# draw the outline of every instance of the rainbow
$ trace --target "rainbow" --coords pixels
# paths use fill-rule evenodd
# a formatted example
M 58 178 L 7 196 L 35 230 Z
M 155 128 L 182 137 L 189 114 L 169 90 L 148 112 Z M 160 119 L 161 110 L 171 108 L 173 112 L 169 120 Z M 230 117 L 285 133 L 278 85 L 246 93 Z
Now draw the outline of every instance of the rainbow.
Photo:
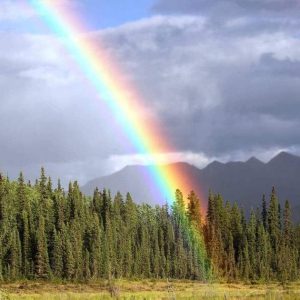
M 158 190 L 162 203 L 172 203 L 175 193 L 175 189 L 179 188 L 185 195 L 197 186 L 190 180 L 179 167 L 173 166 L 173 167 L 160 164 L 157 159 L 157 155 L 162 153 L 166 154 L 175 152 L 162 132 L 158 122 L 153 117 L 149 118 L 149 112 L 145 107 L 145 103 L 134 87 L 120 75 L 124 73 L 112 62 L 114 61 L 101 45 L 101 43 L 97 37 L 97 42 L 85 34 L 87 31 L 81 20 L 75 16 L 56 0 L 30 0 L 30 2 L 51 28 L 64 42 L 73 56 L 79 64 L 85 74 L 96 89 L 100 99 L 106 103 L 119 125 L 125 132 L 138 154 L 146 155 L 148 157 L 147 162 L 151 176 L 151 180 L 154 184 L 152 188 Z
M 133 145 L 137 153 L 148 157 L 147 161 L 150 177 L 149 183 L 152 185 L 152 190 L 158 191 L 159 201 L 165 203 L 172 204 L 175 198 L 175 190 L 180 189 L 183 195 L 187 195 L 193 188 L 201 197 L 199 187 L 190 177 L 179 164 L 167 165 L 159 164 L 161 155 L 176 152 L 171 146 L 166 137 L 161 131 L 158 120 L 149 117 L 149 113 L 145 107 L 145 102 L 129 82 L 125 81 L 122 76 L 123 72 L 112 62 L 114 61 L 100 44 L 99 40 L 96 41 L 86 35 L 87 30 L 79 19 L 69 12 L 55 0 L 29 0 L 33 6 L 43 17 L 58 36 L 61 37 L 71 53 L 79 64 L 87 77 L 97 90 L 100 99 L 105 102 L 119 124 L 126 134 Z M 195 227 L 189 222 L 184 208 L 184 212 L 180 210 L 181 220 L 179 224 L 199 264 L 202 274 L 202 279 L 211 277 L 210 270 L 210 264 L 207 258 L 203 237 Z

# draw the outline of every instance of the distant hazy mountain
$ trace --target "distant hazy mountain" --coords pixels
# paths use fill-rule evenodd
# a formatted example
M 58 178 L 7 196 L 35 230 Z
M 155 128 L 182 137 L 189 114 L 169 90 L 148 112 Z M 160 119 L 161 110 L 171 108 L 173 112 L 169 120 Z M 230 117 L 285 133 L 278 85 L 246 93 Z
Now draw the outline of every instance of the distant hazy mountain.
M 254 157 L 245 162 L 231 162 L 223 164 L 217 161 L 213 162 L 203 169 L 199 169 L 191 165 L 184 163 L 177 163 L 184 176 L 191 176 L 196 183 L 195 190 L 197 190 L 200 186 L 206 200 L 209 189 L 216 193 L 222 194 L 223 198 L 232 202 L 236 202 L 248 212 L 261 204 L 262 195 L 264 194 L 268 197 L 273 186 L 275 185 L 281 204 L 288 198 L 292 205 L 294 218 L 300 221 L 300 157 L 284 152 L 282 152 L 265 164 Z M 110 189 L 113 194 L 119 191 L 124 194 L 129 191 L 137 202 L 146 202 L 150 204 L 157 203 L 149 191 L 147 184 L 147 167 L 143 166 L 128 166 L 118 172 L 108 176 L 98 178 L 87 183 L 82 189 L 86 194 L 92 194 L 95 187 Z

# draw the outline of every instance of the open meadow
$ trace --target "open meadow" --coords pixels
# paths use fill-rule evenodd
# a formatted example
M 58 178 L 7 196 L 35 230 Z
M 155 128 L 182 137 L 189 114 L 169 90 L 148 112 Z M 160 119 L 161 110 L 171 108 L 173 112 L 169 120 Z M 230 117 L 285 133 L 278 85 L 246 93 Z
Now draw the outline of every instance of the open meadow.
M 166 282 L 145 280 L 146 281 L 116 281 L 113 286 L 104 281 L 95 283 L 85 284 L 54 284 L 38 282 L 26 282 L 10 284 L 1 284 L 2 295 L 0 299 L 8 299 L 13 300 L 17 299 L 52 300 L 79 300 L 88 299 L 92 300 L 101 299 L 199 299 L 275 299 L 287 299 L 289 300 L 300 299 L 300 283 L 288 284 L 284 286 L 277 284 L 264 284 L 253 285 L 231 284 L 206 284 L 197 282 L 187 281 Z

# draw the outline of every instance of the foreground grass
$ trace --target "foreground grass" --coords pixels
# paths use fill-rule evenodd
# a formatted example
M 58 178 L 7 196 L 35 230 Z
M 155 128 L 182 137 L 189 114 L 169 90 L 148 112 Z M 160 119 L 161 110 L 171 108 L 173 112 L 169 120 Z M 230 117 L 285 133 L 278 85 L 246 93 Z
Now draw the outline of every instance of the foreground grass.
M 284 286 L 278 284 L 258 285 L 228 284 L 205 284 L 197 282 L 187 281 L 176 281 L 172 282 L 154 281 L 127 281 L 122 280 L 114 282 L 113 287 L 106 282 L 102 282 L 86 284 L 54 284 L 38 282 L 26 282 L 10 284 L 2 284 L 1 288 L 3 292 L 0 300 L 5 299 L 13 300 L 18 299 L 22 299 L 27 300 L 31 299 L 36 300 L 81 300 L 86 299 L 93 300 L 118 298 L 119 299 L 137 300 L 164 299 L 225 299 L 268 299 L 270 300 L 285 299 L 289 300 L 300 299 L 300 282 L 291 284 Z M 110 297 L 112 293 L 115 297 Z

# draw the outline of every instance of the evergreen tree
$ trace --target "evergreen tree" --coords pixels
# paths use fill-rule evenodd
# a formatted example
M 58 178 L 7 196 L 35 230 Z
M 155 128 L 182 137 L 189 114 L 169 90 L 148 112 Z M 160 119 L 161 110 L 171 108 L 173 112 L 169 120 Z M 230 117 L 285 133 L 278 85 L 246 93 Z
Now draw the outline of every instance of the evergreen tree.
M 266 231 L 267 228 L 268 220 L 267 205 L 265 195 L 264 193 L 262 200 L 262 219 L 263 225 Z
M 279 223 L 280 225 L 279 216 L 279 205 L 274 186 L 271 195 L 270 204 L 268 212 L 268 228 L 270 236 L 270 240 L 272 249 L 272 269 L 273 273 L 277 273 L 278 263 L 278 257 L 280 238 L 280 230 Z
M 52 271 L 55 277 L 58 278 L 62 278 L 63 276 L 63 251 L 63 243 L 61 233 L 57 233 L 55 229 L 54 234 L 54 239 L 53 243 L 54 243 L 53 251 L 52 264 L 51 262 Z
M 202 232 L 202 227 L 201 212 L 200 201 L 194 191 L 191 191 L 189 195 L 188 196 L 188 214 L 190 221 L 196 229 L 200 232 Z
M 35 275 L 39 278 L 48 278 L 49 276 L 49 261 L 47 247 L 47 241 L 45 231 L 45 224 L 43 215 L 39 214 L 38 219 L 36 238 L 36 244 L 35 265 Z

